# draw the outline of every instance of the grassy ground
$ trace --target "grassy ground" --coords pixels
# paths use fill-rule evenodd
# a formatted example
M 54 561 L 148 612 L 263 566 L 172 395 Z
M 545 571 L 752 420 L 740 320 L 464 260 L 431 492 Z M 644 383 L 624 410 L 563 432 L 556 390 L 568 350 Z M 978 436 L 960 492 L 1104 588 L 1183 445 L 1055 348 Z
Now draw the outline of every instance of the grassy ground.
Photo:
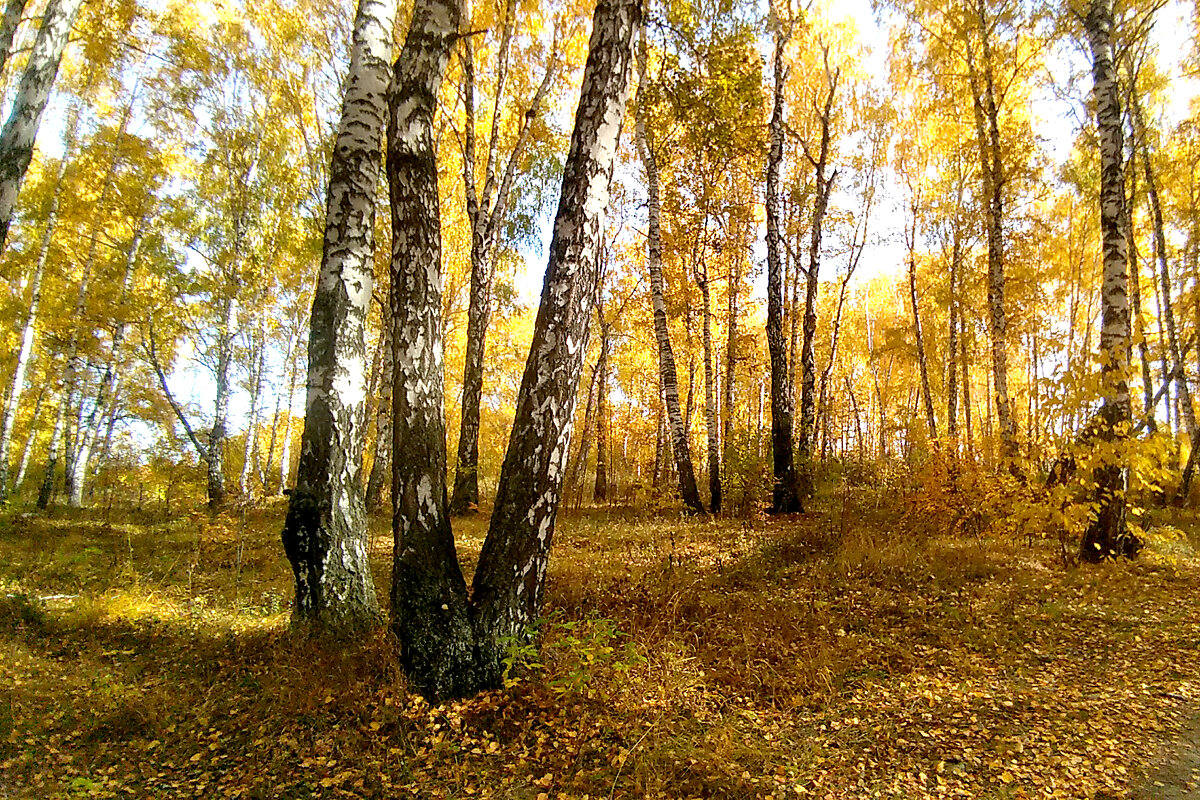
M 552 561 L 542 653 L 524 652 L 507 690 L 433 708 L 407 693 L 386 634 L 341 651 L 295 637 L 286 629 L 291 578 L 277 541 L 282 505 L 210 520 L 203 513 L 170 520 L 83 512 L 0 516 L 0 797 L 489 797 L 518 799 L 640 797 L 1123 797 L 1151 783 L 1171 741 L 1200 711 L 1200 567 L 1186 546 L 1130 564 L 1064 568 L 1054 546 L 1002 538 L 943 536 L 938 521 L 909 513 L 885 491 L 836 491 L 801 518 L 716 522 L 595 509 L 561 519 Z M 458 527 L 465 560 L 474 561 L 486 525 L 477 519 Z M 390 544 L 382 521 L 372 542 L 384 596 Z M 1174 518 L 1184 531 L 1200 529 L 1193 518 Z

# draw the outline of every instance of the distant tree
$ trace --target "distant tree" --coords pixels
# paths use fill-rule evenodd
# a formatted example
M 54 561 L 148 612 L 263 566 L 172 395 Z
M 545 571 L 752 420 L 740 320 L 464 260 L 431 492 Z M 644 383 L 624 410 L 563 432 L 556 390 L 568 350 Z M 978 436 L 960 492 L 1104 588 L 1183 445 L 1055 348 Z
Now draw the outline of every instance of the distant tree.
M 793 453 L 793 412 L 789 377 L 787 351 L 783 336 L 782 243 L 781 223 L 780 172 L 784 155 L 785 123 L 785 93 L 786 73 L 784 53 L 788 38 L 783 20 L 775 19 L 773 66 L 774 91 L 768 129 L 770 144 L 766 168 L 766 209 L 767 225 L 768 305 L 766 326 L 771 375 L 772 451 L 774 483 L 771 510 L 776 513 L 802 512 L 803 507 Z
M 660 379 L 666 408 L 666 425 L 685 507 L 692 513 L 704 513 L 704 507 L 699 497 L 685 421 L 680 405 L 677 367 L 669 333 L 665 297 L 665 284 L 662 267 L 662 251 L 660 178 L 656 154 L 646 120 L 647 112 L 645 97 L 647 89 L 646 69 L 647 53 L 643 35 L 638 51 L 639 88 L 635 108 L 635 136 L 637 148 L 646 174 L 648 199 L 647 248 L 646 263 L 650 278 L 652 310 Z

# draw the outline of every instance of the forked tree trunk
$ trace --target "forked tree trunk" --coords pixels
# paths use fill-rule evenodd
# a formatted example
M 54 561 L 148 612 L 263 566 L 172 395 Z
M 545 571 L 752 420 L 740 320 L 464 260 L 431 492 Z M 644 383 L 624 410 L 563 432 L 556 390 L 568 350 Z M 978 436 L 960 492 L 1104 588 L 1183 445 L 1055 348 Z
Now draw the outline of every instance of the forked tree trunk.
M 814 157 L 805 146 L 805 153 L 814 170 L 815 195 L 811 225 L 811 236 L 805 295 L 801 360 L 800 422 L 797 439 L 800 489 L 805 496 L 811 496 L 813 491 L 813 469 L 812 460 L 817 396 L 816 390 L 815 342 L 823 228 L 829 200 L 837 175 L 836 170 L 826 178 L 832 133 L 832 116 L 840 70 L 830 71 L 828 46 L 822 46 L 823 51 L 827 93 L 820 117 L 820 138 L 818 155 Z
M 0 134 L 0 252 L 4 251 L 20 187 L 31 160 L 37 132 L 75 19 L 83 0 L 49 0 L 41 25 L 24 71 L 8 118 Z
M 1123 144 L 1122 118 L 1112 52 L 1112 0 L 1090 0 L 1084 22 L 1093 58 L 1092 69 L 1101 165 L 1100 207 L 1103 260 L 1101 352 L 1103 405 L 1100 414 L 1102 425 L 1099 435 L 1112 448 L 1094 471 L 1096 512 L 1083 537 L 1079 554 L 1083 560 L 1095 562 L 1119 556 L 1135 556 L 1142 543 L 1128 531 L 1126 505 L 1129 472 L 1123 446 L 1133 417 L 1127 378 L 1129 363 L 1130 318 L 1127 285 L 1127 244 L 1122 226 L 1124 210 Z
M 580 101 L 564 170 L 560 201 L 551 239 L 549 262 L 529 355 L 516 403 L 516 415 L 499 481 L 496 505 L 474 580 L 472 596 L 477 609 L 476 633 L 491 683 L 499 678 L 507 640 L 525 639 L 542 612 L 546 570 L 569 446 L 579 379 L 586 350 L 608 192 L 629 90 L 635 38 L 642 24 L 642 0 L 599 0 L 595 12 Z
M 783 158 L 783 142 L 785 134 L 784 109 L 784 92 L 786 80 L 784 61 L 785 36 L 780 30 L 775 36 L 773 63 L 774 85 L 773 104 L 769 125 L 770 144 L 766 169 L 766 206 L 768 282 L 767 286 L 768 304 L 766 328 L 771 367 L 772 451 L 774 481 L 771 511 L 775 513 L 787 513 L 803 511 L 793 454 L 792 404 L 789 389 L 790 384 L 785 342 L 783 337 L 782 246 L 780 226 L 780 175 Z
M 350 635 L 378 624 L 382 620 L 369 563 L 361 477 L 366 369 L 365 327 L 373 290 L 375 194 L 380 170 L 380 146 L 387 107 L 392 36 L 396 7 L 394 0 L 360 0 L 355 20 L 350 67 L 330 172 L 323 253 L 310 319 L 307 402 L 296 485 L 290 497 L 282 538 L 297 586 L 292 621 L 338 635 Z
M 657 161 L 646 126 L 643 91 L 640 87 L 635 109 L 635 135 L 637 147 L 646 174 L 648 198 L 647 267 L 650 277 L 654 328 L 657 347 L 660 379 L 663 387 L 670 441 L 682 498 L 688 512 L 704 514 L 704 508 L 699 496 L 691 455 L 686 420 L 681 411 L 676 363 L 668 329 L 665 299 L 665 288 L 661 260 L 661 207 Z M 645 86 L 646 47 L 643 41 L 638 52 L 639 87 Z
M 388 164 L 394 234 L 391 295 L 397 392 L 393 394 L 395 439 L 393 492 L 395 551 L 392 593 L 393 627 L 403 644 L 402 663 L 413 687 L 432 701 L 463 695 L 500 684 L 507 642 L 526 637 L 541 608 L 546 563 L 570 445 L 570 433 L 594 293 L 601 228 L 627 91 L 633 37 L 641 18 L 639 0 L 602 0 L 597 6 L 578 115 L 565 168 L 559 211 L 554 224 L 547 275 L 490 527 L 477 568 L 470 604 L 451 535 L 445 477 L 446 455 L 442 409 L 443 374 L 441 328 L 440 235 L 436 164 L 431 130 L 436 97 L 459 23 L 461 7 L 432 0 L 416 5 L 405 46 L 395 66 L 389 131 Z

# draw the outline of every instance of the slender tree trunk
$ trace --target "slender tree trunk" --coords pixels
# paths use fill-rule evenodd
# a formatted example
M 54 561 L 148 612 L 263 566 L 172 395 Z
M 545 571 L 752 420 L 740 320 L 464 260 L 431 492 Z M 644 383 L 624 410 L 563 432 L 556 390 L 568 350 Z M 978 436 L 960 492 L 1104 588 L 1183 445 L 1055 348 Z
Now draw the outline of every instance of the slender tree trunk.
M 716 401 L 714 387 L 715 372 L 713 363 L 714 349 L 712 326 L 711 295 L 706 263 L 695 267 L 695 277 L 702 296 L 702 339 L 705 383 L 705 414 L 707 449 L 708 480 L 710 492 L 710 509 L 714 514 L 719 513 L 722 503 L 721 465 L 717 423 L 716 418 Z
M 596 282 L 605 211 L 621 125 L 628 97 L 635 39 L 642 23 L 642 0 L 599 0 L 594 15 L 589 53 L 583 76 L 580 102 L 565 166 L 559 207 L 553 227 L 549 261 L 530 352 L 517 399 L 515 419 L 499 481 L 496 504 L 473 584 L 472 597 L 477 609 L 476 632 L 492 680 L 499 677 L 506 637 L 524 638 L 542 612 L 546 569 L 565 467 Z
M 983 62 L 980 70 L 974 62 L 972 45 L 967 47 L 969 76 L 971 85 L 976 129 L 980 150 L 982 193 L 987 219 L 988 265 L 988 306 L 992 348 L 992 394 L 1002 441 L 1002 457 L 1011 464 L 1018 454 L 1015 422 L 1012 415 L 1007 382 L 1007 323 L 1005 295 L 1006 290 L 1004 252 L 1004 185 L 1007 178 L 1004 171 L 1003 153 L 991 55 L 990 30 L 985 0 L 977 0 L 980 45 Z
M 921 391 L 930 441 L 936 443 L 937 439 L 937 430 L 929 376 L 928 363 L 924 343 L 919 311 L 919 304 L 916 275 L 915 253 L 917 220 L 918 209 L 914 203 L 910 210 L 912 215 L 911 227 L 908 233 L 909 252 L 908 263 L 908 276 L 919 370 L 921 378 Z
M 1172 299 L 1172 280 L 1164 227 L 1164 221 L 1157 181 L 1150 158 L 1149 146 L 1140 107 L 1135 99 L 1133 105 L 1135 128 L 1141 140 L 1141 154 L 1152 221 L 1154 248 L 1158 264 L 1158 281 L 1160 292 L 1160 305 L 1172 362 L 1177 365 L 1183 365 L 1183 356 Z M 1174 371 L 1176 389 L 1180 402 L 1180 408 L 1185 430 L 1195 446 L 1197 431 L 1196 417 L 1189 384 L 1186 378 L 1186 370 L 1178 369 Z
M 125 336 L 129 293 L 147 222 L 144 216 L 137 224 L 127 255 L 120 299 L 119 318 L 113 334 L 108 362 L 87 418 L 78 428 L 76 452 L 70 463 L 71 474 L 66 482 L 69 490 L 68 504 L 73 508 L 82 506 L 87 471 L 93 445 L 106 409 L 114 395 Z
M 23 447 L 16 475 L 13 482 L 13 495 L 19 494 L 26 475 L 34 444 L 37 437 L 38 425 L 47 390 L 44 385 L 37 395 L 33 411 L 30 417 L 29 431 Z
M 380 169 L 380 147 L 388 103 L 389 73 L 396 5 L 393 0 L 360 0 L 356 15 L 349 72 L 329 176 L 323 252 L 310 319 L 306 412 L 295 488 L 292 493 L 281 538 L 294 575 L 296 589 L 293 622 L 340 635 L 350 635 L 374 626 L 382 620 L 369 563 L 361 478 L 367 353 L 364 333 L 373 289 L 375 195 Z
M 661 208 L 658 171 L 655 153 L 649 140 L 641 91 L 635 105 L 635 137 L 638 151 L 646 174 L 648 195 L 647 268 L 650 275 L 653 321 L 658 353 L 659 372 L 664 393 L 671 444 L 681 493 L 686 509 L 693 513 L 704 513 L 704 508 L 699 496 L 691 456 L 686 420 L 681 412 L 676 364 L 668 330 L 664 282 L 661 260 Z M 638 64 L 641 85 L 645 86 L 645 42 L 639 47 Z
M 598 504 L 606 503 L 609 498 L 608 460 L 609 456 L 608 439 L 609 413 L 608 409 L 609 375 L 610 326 L 603 318 L 603 297 L 597 297 L 597 308 L 600 319 L 600 353 L 596 368 L 597 379 L 596 408 L 596 460 L 595 479 L 593 487 L 593 501 Z
M 1137 184 L 1136 153 L 1137 131 L 1135 126 L 1128 150 L 1128 163 L 1131 167 L 1126 170 L 1129 186 L 1129 191 L 1125 204 L 1122 223 L 1128 246 L 1129 293 L 1132 328 L 1131 344 L 1136 341 L 1141 370 L 1143 397 L 1143 415 L 1151 432 L 1158 430 L 1152 400 L 1154 392 L 1147 338 L 1142 312 L 1139 255 L 1133 217 L 1137 199 Z
M 0 421 L 0 504 L 8 500 L 8 478 L 13 426 L 25 386 L 25 378 L 35 342 L 43 279 L 54 234 L 56 230 L 66 168 L 75 151 L 81 115 L 81 103 L 73 103 L 68 114 L 63 143 L 63 153 L 56 170 L 53 190 L 30 284 L 30 304 L 22 330 L 16 364 Z M 18 20 L 26 0 L 13 0 L 8 6 L 0 26 L 0 46 L 9 20 L 8 14 L 15 7 Z M 8 35 L 9 44 L 16 26 L 14 21 Z
M 516 142 L 502 174 L 498 173 L 497 155 L 510 45 L 513 31 L 516 0 L 507 0 L 503 29 L 497 55 L 498 64 L 490 133 L 482 189 L 477 188 L 475 172 L 476 146 L 474 92 L 474 49 L 470 36 L 463 39 L 464 63 L 463 93 L 467 120 L 463 164 L 467 211 L 471 230 L 471 280 L 461 408 L 461 418 L 454 486 L 450 504 L 450 514 L 464 514 L 476 509 L 479 501 L 478 474 L 478 447 L 486 333 L 490 313 L 495 254 L 506 219 L 511 189 L 530 134 L 531 124 L 538 114 L 556 71 L 557 32 L 546 73 L 521 121 Z
M 264 470 L 263 485 L 265 493 L 272 493 L 269 484 L 270 476 L 276 463 L 275 459 L 277 448 L 281 443 L 279 426 L 282 420 L 281 414 L 283 395 L 283 390 L 278 390 L 275 394 L 275 406 L 272 417 L 271 434 L 269 441 L 266 463 Z M 293 363 L 294 350 L 298 337 L 289 336 L 283 359 L 283 373 L 280 377 L 281 381 L 289 369 L 289 365 Z M 280 490 L 284 488 L 281 481 Z
M 236 323 L 236 303 L 228 294 L 221 299 L 221 317 L 216 334 L 217 366 L 215 377 L 214 415 L 205 450 L 207 454 L 207 496 L 210 510 L 216 511 L 224 505 L 227 495 L 224 479 L 224 464 L 223 451 L 227 433 L 228 411 L 231 389 L 230 373 L 232 368 L 234 331 Z M 227 287 L 225 291 L 230 291 L 233 287 Z
M 960 304 L 960 334 L 959 341 L 961 364 L 963 405 L 966 441 L 966 448 L 969 453 L 974 451 L 973 411 L 971 402 L 970 379 L 970 362 L 968 348 L 968 326 Z
M 391 327 L 385 319 L 380 337 L 381 358 L 379 387 L 377 392 L 375 453 L 366 491 L 366 508 L 368 512 L 376 512 L 383 507 L 384 490 L 390 483 L 392 467 L 391 458 L 393 433 L 392 422 L 392 398 L 394 379 Z
M 588 388 L 587 399 L 583 416 L 583 424 L 579 437 L 580 443 L 566 482 L 567 490 L 573 492 L 575 499 L 574 508 L 578 509 L 581 505 L 585 490 L 585 472 L 591 444 L 591 431 L 594 425 L 594 414 L 598 382 L 599 366 L 598 360 L 593 366 Z
M 780 173 L 783 159 L 785 83 L 784 50 L 787 40 L 780 30 L 775 35 L 773 63 L 774 79 L 773 105 L 769 125 L 770 145 L 766 170 L 766 214 L 767 218 L 768 306 L 766 329 L 771 365 L 772 447 L 774 484 L 771 510 L 777 514 L 804 511 L 794 463 L 792 425 L 792 404 L 789 395 L 788 367 L 783 332 L 782 285 L 782 246 L 780 226 Z
M 814 158 L 806 147 L 805 152 L 814 170 L 815 197 L 813 211 L 803 321 L 803 336 L 801 352 L 802 380 L 800 398 L 800 421 L 797 439 L 800 489 L 806 497 L 813 493 L 813 474 L 812 459 L 816 406 L 815 336 L 817 325 L 817 305 L 824 219 L 837 174 L 836 170 L 826 178 L 832 133 L 833 108 L 840 71 L 830 71 L 828 46 L 823 46 L 827 92 L 820 118 L 821 132 L 818 155 Z
M 49 0 L 41 25 L 24 71 L 8 118 L 0 134 L 0 253 L 4 251 L 21 183 L 32 159 L 35 139 L 64 50 L 82 0 Z
M 661 386 L 655 412 L 655 427 L 656 431 L 655 440 L 655 456 L 652 481 L 654 488 L 658 489 L 665 485 L 667 436 L 666 429 L 666 419 L 662 397 Z
M 946 352 L 947 374 L 947 434 L 953 447 L 957 447 L 958 427 L 958 381 L 957 356 L 959 348 L 959 328 L 962 315 L 960 298 L 963 263 L 963 250 L 961 222 L 962 187 L 959 183 L 957 202 L 953 224 L 949 278 L 949 289 L 950 293 L 947 348 Z
M 45 472 L 36 503 L 38 509 L 44 510 L 48 508 L 53 498 L 55 483 L 55 476 L 59 454 L 60 443 L 65 423 L 68 400 L 67 391 L 64 386 L 60 391 L 60 395 L 55 414 L 55 420 L 51 431 L 45 465 Z
M 1101 339 L 1103 405 L 1099 414 L 1104 426 L 1100 434 L 1113 450 L 1094 471 L 1096 515 L 1084 535 L 1080 551 L 1081 559 L 1094 562 L 1118 556 L 1135 556 L 1141 544 L 1127 529 L 1126 495 L 1129 473 L 1123 446 L 1132 420 L 1132 411 L 1127 378 L 1130 331 L 1130 316 L 1127 286 L 1127 244 L 1122 226 L 1124 211 L 1123 143 L 1122 118 L 1115 72 L 1112 59 L 1112 0 L 1090 0 L 1085 25 L 1093 57 L 1092 69 L 1101 165 L 1100 213 L 1103 248 L 1102 328 Z
M 260 401 L 265 367 L 265 332 L 260 321 L 259 328 L 255 336 L 255 343 L 251 351 L 250 406 L 243 448 L 243 461 L 239 481 L 239 489 L 243 502 L 248 502 L 253 499 L 253 491 L 251 485 L 253 463 L 258 447 Z
M 73 396 L 79 397 L 73 437 L 69 437 L 65 451 L 65 483 L 70 505 L 75 507 L 82 502 L 82 485 L 76 486 L 76 481 L 86 479 L 86 465 L 94 431 L 88 428 L 98 422 L 99 409 L 93 407 L 90 419 L 85 420 L 85 406 L 82 389 L 79 384 L 81 377 L 81 360 L 77 355 L 80 332 L 92 275 L 97 264 L 101 222 L 101 214 L 94 214 L 76 304 L 76 327 L 72 334 L 70 350 L 76 356 L 68 360 L 67 382 Z M 96 209 L 104 209 L 116 183 L 117 172 L 123 160 L 120 147 L 131 119 L 135 96 L 131 96 L 124 108 L 111 150 L 111 156 L 101 182 L 101 191 L 95 203 Z M 143 227 L 146 223 L 144 218 L 138 224 Z M 140 233 L 136 241 L 140 250 Z
M 734 402 L 735 398 L 736 365 L 738 358 L 737 346 L 739 305 L 739 295 L 742 279 L 740 258 L 735 256 L 732 262 L 728 281 L 727 294 L 726 344 L 725 353 L 725 376 L 721 406 L 722 410 L 722 431 L 723 453 L 729 454 L 733 445 L 735 414 Z
M 292 430 L 294 397 L 297 378 L 297 361 L 292 358 L 289 374 L 286 411 L 283 428 L 280 454 L 278 491 L 281 495 L 288 485 L 291 467 Z

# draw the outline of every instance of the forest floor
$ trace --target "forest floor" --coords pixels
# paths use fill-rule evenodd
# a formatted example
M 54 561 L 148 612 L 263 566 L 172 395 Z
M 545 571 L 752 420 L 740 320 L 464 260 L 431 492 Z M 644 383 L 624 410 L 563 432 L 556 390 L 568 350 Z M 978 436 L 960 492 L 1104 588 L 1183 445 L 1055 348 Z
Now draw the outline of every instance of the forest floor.
M 292 581 L 278 541 L 282 503 L 211 519 L 201 512 L 173 519 L 98 510 L 0 515 L 0 798 L 87 797 L 393 798 L 819 797 L 1156 798 L 1194 796 L 1200 781 L 1196 743 L 1200 694 L 1200 565 L 1186 544 L 1132 562 L 1083 567 L 1064 565 L 1055 543 L 996 534 L 955 538 L 896 491 L 841 486 L 800 517 L 712 521 L 624 510 L 594 509 L 562 516 L 556 535 L 541 653 L 523 652 L 506 690 L 432 707 L 407 692 L 387 633 L 342 650 L 291 634 L 286 623 Z M 390 536 L 382 519 L 372 527 L 378 586 L 385 597 Z M 458 525 L 459 543 L 469 570 L 487 527 L 483 518 Z M 1200 525 L 1194 513 L 1160 512 L 1168 523 L 1196 538 Z

